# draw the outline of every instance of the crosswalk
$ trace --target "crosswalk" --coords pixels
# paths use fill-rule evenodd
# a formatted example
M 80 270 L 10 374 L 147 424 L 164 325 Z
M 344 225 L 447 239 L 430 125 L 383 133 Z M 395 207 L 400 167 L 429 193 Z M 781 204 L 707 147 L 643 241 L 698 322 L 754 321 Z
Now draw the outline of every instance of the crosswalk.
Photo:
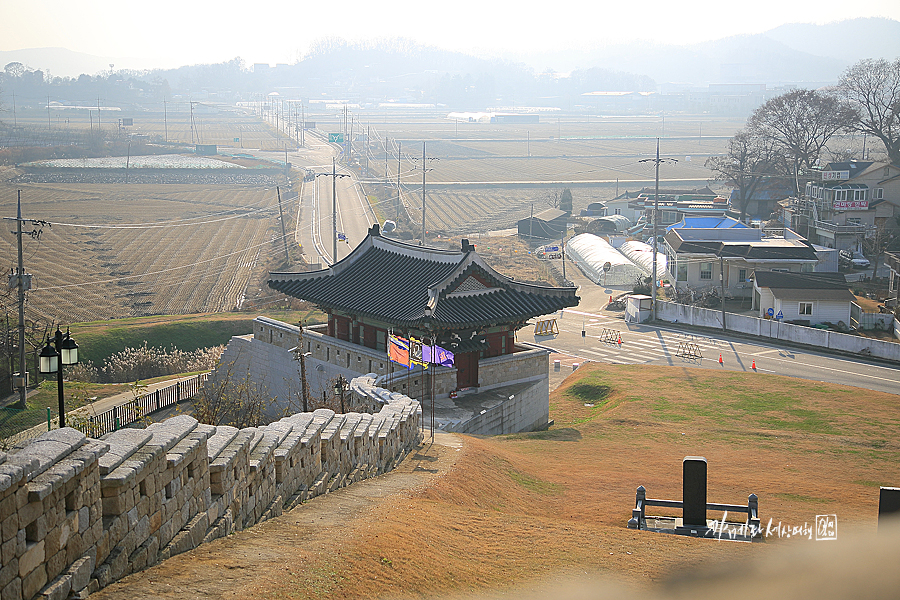
M 637 335 L 627 331 L 623 332 L 622 344 L 613 344 L 601 342 L 595 332 L 586 327 L 585 344 L 578 352 L 593 360 L 613 364 L 645 364 L 663 359 L 675 362 L 697 362 L 696 360 L 684 359 L 676 356 L 680 341 L 687 341 L 697 344 L 704 358 L 715 361 L 723 349 L 716 341 L 708 338 L 690 338 L 671 340 L 655 337 Z M 575 333 L 580 335 L 581 330 L 576 331 L 561 327 L 560 332 Z

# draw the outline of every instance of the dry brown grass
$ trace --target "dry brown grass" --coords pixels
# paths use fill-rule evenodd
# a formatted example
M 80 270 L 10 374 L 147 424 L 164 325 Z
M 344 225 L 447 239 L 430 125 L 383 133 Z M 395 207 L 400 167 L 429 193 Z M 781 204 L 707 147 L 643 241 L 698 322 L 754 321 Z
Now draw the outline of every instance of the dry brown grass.
M 368 482 L 381 494 L 373 498 L 352 490 L 318 499 L 287 516 L 175 559 L 100 594 L 99 598 L 125 598 L 155 580 L 154 597 L 175 598 L 186 594 L 254 598 L 369 598 L 420 597 L 533 586 L 563 576 L 602 575 L 628 588 L 644 588 L 687 565 L 709 565 L 725 560 L 764 557 L 775 547 L 812 542 L 773 539 L 754 545 L 681 538 L 626 529 L 637 485 L 646 485 L 651 497 L 681 498 L 681 458 L 701 454 L 709 460 L 709 501 L 740 504 L 752 492 L 759 495 L 762 519 L 793 525 L 814 522 L 815 514 L 837 514 L 839 534 L 874 528 L 879 484 L 896 484 L 900 478 L 900 419 L 895 415 L 899 396 L 783 377 L 654 366 L 592 365 L 581 368 L 552 394 L 551 416 L 557 424 L 548 432 L 486 438 L 465 437 L 462 451 L 438 446 L 423 449 L 405 461 L 400 472 Z M 419 483 L 390 488 L 392 479 L 417 476 Z

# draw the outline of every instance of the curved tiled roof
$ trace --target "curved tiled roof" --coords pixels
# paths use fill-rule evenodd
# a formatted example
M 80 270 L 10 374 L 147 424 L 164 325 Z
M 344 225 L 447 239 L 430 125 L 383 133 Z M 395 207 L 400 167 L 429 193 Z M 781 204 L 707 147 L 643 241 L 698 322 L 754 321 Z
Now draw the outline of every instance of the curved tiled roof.
M 328 310 L 337 310 L 398 325 L 452 329 L 520 321 L 579 304 L 574 288 L 554 288 L 516 282 L 496 272 L 483 261 L 465 239 L 461 251 L 450 251 L 412 245 L 382 237 L 376 224 L 364 240 L 351 254 L 328 269 L 302 273 L 271 273 L 268 284 L 273 289 L 294 297 L 312 302 Z

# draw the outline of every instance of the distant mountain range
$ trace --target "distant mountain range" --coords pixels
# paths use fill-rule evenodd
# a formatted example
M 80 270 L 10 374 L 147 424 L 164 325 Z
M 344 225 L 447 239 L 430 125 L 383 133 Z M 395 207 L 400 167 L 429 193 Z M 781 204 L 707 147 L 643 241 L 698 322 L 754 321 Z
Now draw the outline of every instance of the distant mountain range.
M 760 34 L 729 37 L 709 42 L 680 45 L 649 45 L 645 42 L 529 55 L 506 55 L 502 61 L 466 60 L 460 53 L 431 48 L 417 56 L 400 52 L 391 57 L 395 62 L 408 62 L 409 71 L 427 70 L 440 73 L 463 74 L 475 63 L 481 71 L 489 63 L 502 78 L 511 67 L 518 77 L 527 65 L 537 70 L 552 69 L 557 72 L 582 71 L 596 67 L 648 77 L 660 84 L 672 82 L 699 87 L 711 83 L 748 83 L 822 85 L 835 82 L 846 67 L 863 58 L 886 58 L 892 60 L 900 56 L 900 22 L 882 18 L 860 18 L 821 25 L 807 24 L 787 24 Z M 0 52 L 0 66 L 16 60 L 33 69 L 40 69 L 53 75 L 75 77 L 80 73 L 95 74 L 109 70 L 112 63 L 116 70 L 170 66 L 148 64 L 145 60 L 117 57 L 100 57 L 59 48 L 40 48 Z M 305 59 L 314 63 L 324 61 L 321 53 Z M 347 65 L 331 63 L 330 68 L 336 71 L 346 69 Z M 376 48 L 371 50 L 374 55 L 385 50 Z M 372 77 L 384 77 L 372 71 Z
M 883 18 L 860 18 L 821 25 L 809 24 L 786 24 L 760 34 L 735 36 L 695 44 L 673 45 L 639 43 L 604 46 L 578 50 L 563 50 L 553 53 L 505 57 L 521 61 L 540 69 L 551 67 L 557 71 L 568 71 L 596 66 L 649 76 L 659 83 L 680 82 L 697 85 L 712 83 L 810 84 L 835 82 L 845 68 L 863 58 L 885 58 L 891 60 L 900 57 L 900 22 Z

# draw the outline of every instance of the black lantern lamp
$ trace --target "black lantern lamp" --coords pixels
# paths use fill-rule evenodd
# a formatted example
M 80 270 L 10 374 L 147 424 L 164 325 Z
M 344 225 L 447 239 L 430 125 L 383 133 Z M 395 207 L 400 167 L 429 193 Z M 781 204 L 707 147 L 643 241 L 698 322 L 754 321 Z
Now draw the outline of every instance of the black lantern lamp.
M 68 329 L 64 336 L 58 327 L 55 333 L 54 346 L 51 346 L 50 337 L 39 355 L 39 373 L 47 375 L 57 373 L 58 392 L 59 424 L 60 428 L 65 427 L 65 412 L 63 382 L 63 371 L 62 367 L 77 364 L 78 360 L 78 345 L 71 337 Z

